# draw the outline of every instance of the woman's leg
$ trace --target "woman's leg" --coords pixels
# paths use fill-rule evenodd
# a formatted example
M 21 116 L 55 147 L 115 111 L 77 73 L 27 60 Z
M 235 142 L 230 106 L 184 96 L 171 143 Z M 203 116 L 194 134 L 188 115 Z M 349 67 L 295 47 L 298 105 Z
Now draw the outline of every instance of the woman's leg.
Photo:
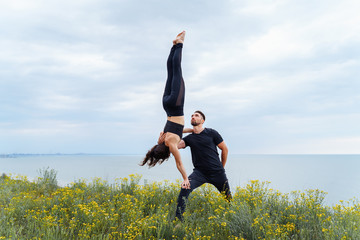
M 183 43 L 179 43 L 175 45 L 176 48 L 174 53 L 173 62 L 173 78 L 171 86 L 171 95 L 172 95 L 177 98 L 176 99 L 175 106 L 179 106 L 184 104 L 184 97 L 185 91 L 184 80 L 182 76 L 181 63 Z
M 172 60 L 169 59 L 167 64 L 168 68 L 168 77 L 163 97 L 163 106 L 168 116 L 179 116 L 183 115 L 183 111 L 185 88 L 184 83 L 182 75 L 181 63 L 183 43 L 179 43 L 174 45 L 169 57 L 170 58 L 172 54 Z
M 173 42 L 174 44 L 170 52 L 167 62 L 167 70 L 168 74 L 164 92 L 163 97 L 163 107 L 166 112 L 168 116 L 183 116 L 183 110 L 185 90 L 184 81 L 183 81 L 181 65 L 182 53 L 183 43 L 185 35 L 185 31 L 178 34 L 176 38 Z
M 182 53 L 183 44 L 181 43 L 180 43 L 175 46 L 177 47 L 174 54 L 173 59 L 173 74 L 172 89 L 174 96 L 177 96 L 175 105 L 178 106 L 182 105 L 183 107 L 184 102 L 184 98 L 185 88 L 182 73 L 181 65 Z
M 175 45 L 172 46 L 174 47 L 172 47 L 167 60 L 167 79 L 165 87 L 163 96 L 165 96 L 170 95 L 171 91 L 171 87 L 173 72 L 173 58 L 175 50 Z

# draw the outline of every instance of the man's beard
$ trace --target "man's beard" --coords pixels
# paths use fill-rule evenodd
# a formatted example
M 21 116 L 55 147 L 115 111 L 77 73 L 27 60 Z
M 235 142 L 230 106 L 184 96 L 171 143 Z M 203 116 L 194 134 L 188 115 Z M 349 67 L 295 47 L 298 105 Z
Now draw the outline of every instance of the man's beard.
M 201 123 L 199 123 L 195 121 L 191 121 L 191 125 L 193 126 L 197 126 Z

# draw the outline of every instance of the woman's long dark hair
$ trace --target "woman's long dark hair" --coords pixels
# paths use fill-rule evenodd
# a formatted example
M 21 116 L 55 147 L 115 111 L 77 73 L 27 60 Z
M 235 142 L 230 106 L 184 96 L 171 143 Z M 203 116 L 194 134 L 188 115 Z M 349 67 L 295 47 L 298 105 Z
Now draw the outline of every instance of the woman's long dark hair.
M 158 144 L 151 148 L 147 153 L 144 159 L 140 164 L 142 166 L 144 166 L 146 164 L 150 167 L 152 167 L 156 165 L 157 163 L 161 164 L 165 161 L 170 157 L 170 152 L 169 147 L 166 146 L 165 143 L 160 143 L 162 144 Z

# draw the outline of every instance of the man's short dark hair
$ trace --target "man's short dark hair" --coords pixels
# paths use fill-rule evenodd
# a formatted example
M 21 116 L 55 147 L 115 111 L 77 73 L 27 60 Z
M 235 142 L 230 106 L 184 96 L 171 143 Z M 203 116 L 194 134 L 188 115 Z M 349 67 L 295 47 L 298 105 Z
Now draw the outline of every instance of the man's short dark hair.
M 205 122 L 205 117 L 204 113 L 199 110 L 195 111 L 195 113 L 199 113 L 202 117 L 204 120 Z

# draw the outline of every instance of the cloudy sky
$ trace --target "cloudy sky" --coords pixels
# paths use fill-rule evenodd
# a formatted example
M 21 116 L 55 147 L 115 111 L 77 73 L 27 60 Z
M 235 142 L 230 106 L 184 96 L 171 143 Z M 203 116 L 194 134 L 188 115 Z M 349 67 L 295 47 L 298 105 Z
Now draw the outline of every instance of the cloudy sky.
M 0 8 L 0 153 L 98 153 L 143 154 L 154 144 L 166 121 L 166 115 L 162 108 L 161 99 L 166 77 L 166 59 L 174 37 L 182 30 L 187 31 L 183 52 L 183 73 L 186 85 L 185 113 L 186 126 L 190 127 L 190 115 L 194 110 L 201 109 L 207 116 L 206 126 L 217 129 L 222 135 L 230 149 L 230 153 L 359 154 L 360 150 L 360 57 L 360 2 L 355 0 L 336 1 L 332 0 L 306 1 L 277 0 L 271 1 L 232 0 L 216 1 L 209 0 L 189 1 L 84 0 L 72 1 L 19 0 L 13 1 L 1 0 Z

